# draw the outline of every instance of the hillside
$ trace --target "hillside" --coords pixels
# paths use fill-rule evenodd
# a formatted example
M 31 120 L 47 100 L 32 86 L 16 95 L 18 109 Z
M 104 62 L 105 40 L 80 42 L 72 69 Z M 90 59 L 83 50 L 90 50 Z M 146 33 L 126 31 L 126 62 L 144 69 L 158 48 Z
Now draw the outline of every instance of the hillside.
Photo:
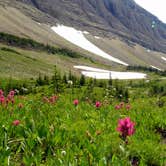
M 78 31 L 82 30 L 83 32 L 88 31 L 89 33 L 84 34 L 87 40 L 88 40 L 106 53 L 132 66 L 138 65 L 157 68 L 162 70 L 166 69 L 165 60 L 162 58 L 166 58 L 166 54 L 156 51 L 149 49 L 131 41 L 128 38 L 116 33 L 117 27 L 123 28 L 117 32 L 127 36 L 128 36 L 128 30 L 117 24 L 114 28 L 107 25 L 103 22 L 100 25 L 98 22 L 94 23 L 94 19 L 89 21 L 89 18 L 83 17 L 84 20 L 75 20 L 75 17 L 79 16 L 78 12 L 74 17 L 74 11 L 70 10 L 70 15 L 73 19 L 70 20 L 68 15 L 64 12 L 59 14 L 60 18 L 56 17 L 52 14 L 45 11 L 39 6 L 34 5 L 31 1 L 26 1 L 22 2 L 13 0 L 14 1 L 8 0 L 4 1 L 0 0 L 0 8 L 1 12 L 0 17 L 0 21 L 4 23 L 0 25 L 0 31 L 9 34 L 13 34 L 19 37 L 22 37 L 42 43 L 46 45 L 48 44 L 56 48 L 62 48 L 72 50 L 80 55 L 83 58 L 75 59 L 68 57 L 68 61 L 63 61 L 63 65 L 59 68 L 66 71 L 72 70 L 77 73 L 80 72 L 72 67 L 75 65 L 89 65 L 93 67 L 98 67 L 110 70 L 122 71 L 126 70 L 124 66 L 114 62 L 103 58 L 87 50 L 81 48 L 76 45 L 71 43 L 61 36 L 60 36 L 51 29 L 51 27 L 61 23 L 62 24 L 74 27 Z M 72 1 L 65 1 L 62 7 L 62 1 L 58 1 L 56 6 L 51 6 L 56 9 L 58 5 L 62 9 L 61 12 L 65 9 L 66 13 L 69 9 L 67 8 L 71 7 L 70 2 Z M 81 1 L 73 1 L 72 5 L 77 5 L 77 10 L 82 6 L 86 5 L 87 10 L 84 14 L 88 14 L 89 9 L 87 6 L 92 1 L 88 1 L 80 5 Z M 96 20 L 99 21 L 100 19 L 96 13 Z M 165 39 L 159 40 L 158 38 L 157 42 L 158 44 Z M 43 2 L 35 1 L 42 6 Z M 47 1 L 46 8 L 49 6 L 49 1 Z M 27 48 L 21 48 L 28 52 Z M 131 32 L 130 37 L 134 35 Z M 54 64 L 57 63 L 55 58 Z M 63 13 L 65 19 L 63 21 Z M 165 26 L 161 23 L 161 27 Z M 71 60 L 72 64 L 68 64 Z M 165 37 L 164 34 L 160 36 Z M 10 42 L 6 44 L 11 45 Z M 82 17 L 78 17 L 81 19 Z M 88 21 L 88 23 L 84 23 Z M 37 50 L 33 50 L 34 52 Z M 10 63 L 12 64 L 12 60 Z M 38 70 L 38 74 L 40 73 Z M 82 10 L 83 8 L 79 9 Z
M 139 6 L 132 0 L 102 0 L 104 1 L 98 0 L 87 0 L 89 1 L 81 0 L 72 0 L 68 1 L 54 0 L 49 0 L 45 1 L 39 0 L 18 0 L 24 3 L 30 4 L 39 10 L 53 17 L 61 23 L 67 25 L 72 26 L 83 29 L 83 30 L 87 30 L 91 32 L 95 31 L 98 33 L 103 34 L 110 37 L 112 34 L 116 34 L 124 39 L 138 43 L 153 50 L 161 51 L 166 52 L 166 24 L 163 23 L 154 16 Z

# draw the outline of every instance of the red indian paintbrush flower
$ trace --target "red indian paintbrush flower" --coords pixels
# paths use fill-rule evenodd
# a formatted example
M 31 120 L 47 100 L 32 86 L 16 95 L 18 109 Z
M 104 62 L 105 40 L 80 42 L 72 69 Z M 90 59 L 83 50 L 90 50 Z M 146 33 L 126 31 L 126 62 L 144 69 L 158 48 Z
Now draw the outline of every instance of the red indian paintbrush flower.
M 101 102 L 98 101 L 97 100 L 95 104 L 96 108 L 97 108 L 101 107 Z
M 18 126 L 20 123 L 20 121 L 18 120 L 14 120 L 12 124 L 15 126 Z
M 126 105 L 126 110 L 130 110 L 131 109 L 131 105 L 129 104 Z
M 120 105 L 116 105 L 115 108 L 117 110 L 121 109 L 121 106 Z
M 9 93 L 10 96 L 14 97 L 15 91 L 13 90 L 12 89 Z
M 0 97 L 3 96 L 4 93 L 3 90 L 0 89 Z
M 123 108 L 125 104 L 123 103 L 125 102 L 122 102 L 118 105 L 122 108 Z
M 73 102 L 73 103 L 76 107 L 79 103 L 78 99 L 75 99 Z
M 3 104 L 5 102 L 5 98 L 2 94 L 2 96 L 0 96 L 0 104 Z
M 123 138 L 127 138 L 125 137 L 130 136 L 134 134 L 135 130 L 134 128 L 135 124 L 135 123 L 131 121 L 129 117 L 125 117 L 127 118 L 121 119 L 119 120 L 117 130 L 122 136 Z

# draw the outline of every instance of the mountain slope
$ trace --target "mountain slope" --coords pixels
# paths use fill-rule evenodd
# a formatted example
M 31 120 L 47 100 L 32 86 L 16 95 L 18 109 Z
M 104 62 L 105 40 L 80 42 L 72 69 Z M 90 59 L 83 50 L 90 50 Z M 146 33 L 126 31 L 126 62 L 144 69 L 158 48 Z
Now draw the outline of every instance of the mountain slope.
M 89 13 L 84 12 L 83 17 L 79 17 L 79 14 L 73 14 L 75 10 L 79 10 L 75 6 L 79 7 L 80 6 L 91 4 L 90 10 L 94 9 L 96 0 L 93 1 L 89 0 L 85 2 L 83 0 L 81 5 L 77 3 L 82 1 L 72 1 L 74 6 L 72 7 L 69 5 L 71 1 L 59 1 L 55 0 L 59 6 L 59 10 L 62 14 L 55 18 L 55 16 L 49 14 L 40 9 L 40 5 L 46 3 L 46 1 L 40 2 L 38 8 L 33 1 L 29 1 L 23 2 L 13 0 L 5 0 L 0 0 L 0 21 L 4 23 L 0 25 L 0 32 L 3 32 L 13 34 L 17 36 L 29 38 L 42 43 L 51 45 L 55 47 L 59 47 L 68 48 L 72 50 L 81 54 L 85 58 L 73 60 L 69 58 L 67 62 L 66 60 L 60 68 L 63 70 L 64 65 L 65 66 L 64 70 L 71 70 L 73 65 L 87 65 L 89 64 L 94 67 L 102 67 L 106 69 L 113 70 L 125 70 L 125 67 L 97 56 L 96 55 L 73 44 L 63 38 L 51 30 L 51 26 L 62 23 L 62 24 L 74 27 L 78 30 L 87 31 L 91 33 L 83 35 L 91 42 L 107 53 L 114 57 L 119 59 L 129 64 L 129 65 L 154 66 L 161 69 L 166 69 L 165 60 L 162 59 L 162 57 L 166 58 L 166 54 L 159 52 L 153 51 L 143 47 L 127 39 L 133 34 L 127 34 L 127 28 L 120 23 L 115 21 L 114 23 L 118 26 L 115 28 L 111 27 L 108 22 L 99 19 L 102 14 L 93 16 L 91 16 L 91 20 L 89 20 Z M 65 8 L 72 8 L 71 12 Z M 74 20 L 76 19 L 82 19 L 82 21 Z M 116 28 L 120 28 L 123 30 L 116 30 Z M 69 66 L 68 63 L 71 61 L 72 62 Z M 70 14 L 70 18 L 66 13 Z M 84 17 L 84 15 L 88 15 L 88 17 Z M 35 1 L 39 3 L 39 0 Z M 47 0 L 48 3 L 51 0 Z M 66 18 L 62 15 L 66 15 Z M 116 34 L 120 32 L 120 35 Z M 157 47 L 160 49 L 162 47 Z M 100 9 L 96 9 L 97 11 Z
M 166 25 L 160 21 L 154 16 L 139 6 L 132 0 L 85 0 L 64 0 L 66 1 L 58 0 L 49 0 L 45 1 L 41 0 L 18 0 L 24 3 L 31 5 L 43 12 L 48 14 L 53 17 L 61 23 L 72 26 L 80 28 L 85 30 L 86 29 L 92 32 L 97 31 L 97 33 L 103 34 L 108 36 L 112 36 L 112 33 L 122 37 L 127 40 L 131 40 L 132 41 L 140 44 L 153 50 L 161 51 L 166 53 Z

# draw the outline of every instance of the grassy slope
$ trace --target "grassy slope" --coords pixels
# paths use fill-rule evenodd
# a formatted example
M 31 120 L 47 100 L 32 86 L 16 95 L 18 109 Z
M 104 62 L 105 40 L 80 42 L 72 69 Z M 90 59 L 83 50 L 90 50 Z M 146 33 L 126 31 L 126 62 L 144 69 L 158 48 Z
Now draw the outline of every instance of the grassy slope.
M 74 70 L 73 66 L 77 64 L 82 64 L 92 66 L 97 66 L 99 67 L 104 66 L 98 63 L 94 63 L 90 60 L 86 58 L 82 57 L 83 58 L 71 58 L 63 55 L 57 54 L 55 55 L 46 53 L 46 52 L 31 50 L 27 50 L 19 48 L 4 45 L 0 44 L 0 67 L 1 65 L 0 72 L 1 72 L 0 76 L 3 77 L 7 77 L 11 76 L 11 77 L 19 79 L 26 78 L 33 78 L 38 77 L 39 74 L 51 76 L 53 73 L 54 69 L 54 65 L 56 65 L 59 70 L 63 73 L 67 73 L 71 70 L 73 73 L 78 74 L 78 73 L 79 72 Z M 13 51 L 4 50 L 2 49 L 5 48 L 9 48 Z

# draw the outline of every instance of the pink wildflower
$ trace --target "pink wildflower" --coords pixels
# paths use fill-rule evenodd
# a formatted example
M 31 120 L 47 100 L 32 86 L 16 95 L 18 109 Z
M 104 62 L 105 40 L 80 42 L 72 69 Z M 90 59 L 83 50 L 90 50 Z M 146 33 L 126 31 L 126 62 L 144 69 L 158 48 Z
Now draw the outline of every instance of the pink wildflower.
M 0 97 L 3 96 L 4 93 L 3 90 L 0 89 Z
M 13 90 L 12 89 L 9 93 L 10 96 L 14 97 L 15 91 Z
M 7 99 L 10 100 L 14 97 L 13 96 L 9 94 L 8 93 Z
M 131 105 L 129 104 L 126 105 L 126 110 L 130 110 L 131 109 Z
M 134 128 L 135 124 L 135 123 L 131 121 L 129 117 L 125 117 L 127 118 L 121 119 L 119 120 L 118 124 L 117 131 L 120 132 L 120 133 L 124 139 L 128 136 L 130 136 L 134 134 L 135 130 Z
M 7 97 L 6 102 L 7 106 L 8 105 L 10 101 Z
M 121 109 L 121 106 L 120 105 L 116 105 L 115 108 L 117 110 Z
M 55 100 L 54 96 L 53 96 L 49 98 L 49 102 L 53 104 L 54 102 L 55 104 Z
M 15 102 L 14 98 L 12 98 L 11 101 L 12 104 L 16 103 Z
M 122 102 L 118 105 L 122 108 L 123 108 L 125 104 L 123 103 L 125 102 Z
M 95 104 L 96 108 L 102 107 L 101 106 L 101 102 L 97 101 Z
M 79 100 L 77 99 L 76 98 L 73 102 L 73 103 L 76 107 L 79 103 Z
M 12 124 L 15 126 L 18 126 L 20 123 L 20 121 L 18 120 L 14 120 Z
M 59 99 L 58 98 L 58 96 L 55 95 L 51 97 L 54 97 L 55 100 Z
M 0 96 L 0 102 L 2 105 L 5 101 L 5 98 L 2 94 L 2 96 Z

